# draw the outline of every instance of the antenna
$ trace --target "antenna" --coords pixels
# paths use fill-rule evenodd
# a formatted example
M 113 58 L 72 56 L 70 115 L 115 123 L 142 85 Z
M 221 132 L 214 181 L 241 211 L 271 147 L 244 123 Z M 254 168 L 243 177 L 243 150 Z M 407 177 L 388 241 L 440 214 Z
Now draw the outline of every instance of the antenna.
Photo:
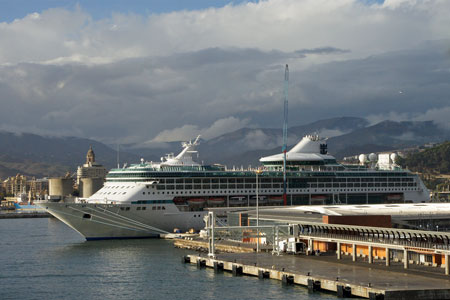
M 287 63 L 285 68 L 284 89 L 284 111 L 283 134 L 283 144 L 282 148 L 283 156 L 283 200 L 285 207 L 287 204 L 287 197 L 286 192 L 287 188 L 286 175 L 286 158 L 287 146 L 288 114 L 288 94 L 289 72 L 288 65 Z
M 120 155 L 119 152 L 120 154 L 119 142 L 117 145 L 117 167 L 119 170 L 120 166 L 120 161 L 119 157 L 120 159 Z

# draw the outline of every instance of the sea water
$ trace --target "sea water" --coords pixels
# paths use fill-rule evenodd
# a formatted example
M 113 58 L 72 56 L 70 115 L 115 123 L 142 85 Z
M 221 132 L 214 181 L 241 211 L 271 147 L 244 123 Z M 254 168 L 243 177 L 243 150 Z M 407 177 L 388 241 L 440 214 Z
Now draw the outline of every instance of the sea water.
M 322 293 L 308 294 L 306 287 L 296 286 L 282 286 L 280 281 L 272 280 L 260 280 L 256 277 L 243 276 L 235 277 L 226 272 L 217 274 L 211 269 L 197 269 L 195 265 L 181 263 L 181 256 L 194 252 L 174 248 L 172 241 L 155 239 L 129 240 L 87 241 L 79 234 L 55 218 L 42 219 L 0 219 L 0 299 L 169 299 L 295 299 L 337 299 L 335 295 Z

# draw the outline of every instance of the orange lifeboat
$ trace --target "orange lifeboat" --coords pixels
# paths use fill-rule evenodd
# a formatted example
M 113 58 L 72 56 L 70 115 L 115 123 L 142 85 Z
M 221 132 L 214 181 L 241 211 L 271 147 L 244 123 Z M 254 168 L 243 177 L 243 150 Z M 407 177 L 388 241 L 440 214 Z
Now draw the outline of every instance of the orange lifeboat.
M 182 205 L 186 204 L 185 200 L 181 197 L 177 197 L 173 198 L 173 201 L 175 205 Z
M 224 204 L 225 203 L 225 199 L 223 198 L 209 198 L 207 201 L 208 206 L 220 206 Z
M 205 204 L 206 200 L 203 198 L 190 198 L 192 199 L 188 199 L 187 202 L 189 206 L 203 206 Z

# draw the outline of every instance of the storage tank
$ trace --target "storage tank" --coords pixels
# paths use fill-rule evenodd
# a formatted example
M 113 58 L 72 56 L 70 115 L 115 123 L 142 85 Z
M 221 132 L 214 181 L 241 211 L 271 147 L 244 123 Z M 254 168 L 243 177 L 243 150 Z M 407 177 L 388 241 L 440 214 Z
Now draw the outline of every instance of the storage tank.
M 102 188 L 104 182 L 102 178 L 81 178 L 80 187 L 79 186 L 80 192 L 80 196 L 83 198 L 87 198 L 94 194 L 95 193 L 100 189 Z
M 49 195 L 52 196 L 65 196 L 73 194 L 73 180 L 70 178 L 50 178 L 49 181 Z

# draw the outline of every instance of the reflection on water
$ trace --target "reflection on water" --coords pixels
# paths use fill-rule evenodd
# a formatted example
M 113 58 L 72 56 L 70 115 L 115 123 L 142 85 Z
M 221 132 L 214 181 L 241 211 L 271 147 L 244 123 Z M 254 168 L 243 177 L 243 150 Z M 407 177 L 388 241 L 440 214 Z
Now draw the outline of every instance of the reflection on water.
M 267 280 L 261 281 L 254 277 L 232 277 L 230 273 L 215 274 L 212 269 L 197 270 L 196 266 L 181 263 L 181 256 L 190 252 L 174 248 L 170 241 L 154 239 L 136 240 L 86 241 L 80 235 L 57 220 L 53 219 L 10 219 L 0 221 L 0 239 L 1 243 L 0 270 L 0 281 L 1 299 L 185 299 L 284 299 L 288 298 L 305 299 L 337 299 L 334 295 L 320 294 L 308 294 L 306 288 L 295 286 L 283 288 L 279 281 Z

